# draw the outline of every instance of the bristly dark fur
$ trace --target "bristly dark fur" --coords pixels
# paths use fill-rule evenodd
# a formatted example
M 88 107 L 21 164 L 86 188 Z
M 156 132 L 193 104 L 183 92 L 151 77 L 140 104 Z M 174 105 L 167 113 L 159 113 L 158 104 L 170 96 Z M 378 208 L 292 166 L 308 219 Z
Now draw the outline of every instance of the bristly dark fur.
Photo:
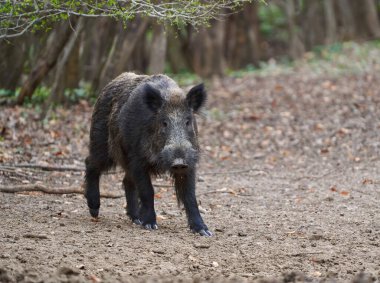
M 149 76 L 130 73 L 123 73 L 107 85 L 100 95 L 95 105 L 91 123 L 89 155 L 86 159 L 86 196 L 91 215 L 98 216 L 100 204 L 99 193 L 99 179 L 102 173 L 112 167 L 119 165 L 125 170 L 125 176 L 123 182 L 127 200 L 127 213 L 133 221 L 139 221 L 152 227 L 156 226 L 156 215 L 154 209 L 153 188 L 151 183 L 150 176 L 167 172 L 173 177 L 178 203 L 183 203 L 186 210 L 190 227 L 195 231 L 208 231 L 199 213 L 195 195 L 195 181 L 196 167 L 199 157 L 199 149 L 195 116 L 204 105 L 207 97 L 203 84 L 193 87 L 186 95 L 174 81 L 165 75 L 159 75 Z

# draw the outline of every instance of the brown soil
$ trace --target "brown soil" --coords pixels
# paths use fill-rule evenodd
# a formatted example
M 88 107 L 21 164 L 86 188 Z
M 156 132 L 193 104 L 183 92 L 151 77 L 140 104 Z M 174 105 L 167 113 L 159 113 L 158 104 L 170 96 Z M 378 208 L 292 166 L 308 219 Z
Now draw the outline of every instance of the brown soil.
M 146 282 L 218 282 L 222 281 L 235 282 L 270 280 L 281 282 L 312 281 L 341 281 L 372 282 L 380 279 L 380 111 L 379 72 L 333 77 L 317 77 L 306 73 L 260 78 L 250 76 L 240 79 L 227 78 L 211 87 L 207 115 L 199 122 L 203 157 L 200 165 L 197 192 L 204 219 L 215 235 L 211 239 L 189 233 L 183 210 L 177 206 L 170 183 L 165 177 L 156 181 L 156 208 L 160 227 L 158 231 L 147 231 L 131 223 L 125 216 L 125 198 L 102 199 L 101 216 L 98 222 L 91 221 L 83 195 L 48 195 L 40 193 L 0 193 L 0 282 Z M 91 108 L 84 102 L 73 108 L 56 110 L 56 118 L 42 124 L 36 120 L 34 110 L 23 108 L 0 108 L 0 130 L 4 139 L 1 143 L 0 166 L 21 163 L 82 166 L 86 151 Z M 80 186 L 83 179 L 83 172 L 49 172 L 32 169 L 13 169 L 2 167 L 0 171 L 0 186 L 40 182 L 49 187 Z M 102 180 L 102 190 L 120 194 L 122 175 L 118 173 L 105 176 Z

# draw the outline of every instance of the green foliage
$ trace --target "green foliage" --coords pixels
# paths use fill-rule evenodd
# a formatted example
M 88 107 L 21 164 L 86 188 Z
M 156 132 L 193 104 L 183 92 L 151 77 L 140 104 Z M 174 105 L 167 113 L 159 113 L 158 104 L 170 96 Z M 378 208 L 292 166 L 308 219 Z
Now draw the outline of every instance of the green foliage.
M 37 87 L 31 99 L 29 98 L 26 99 L 26 104 L 32 105 L 34 106 L 40 104 L 41 104 L 49 97 L 51 93 L 50 89 L 44 86 Z
M 248 73 L 253 73 L 258 71 L 258 68 L 251 64 L 248 64 L 245 68 L 238 70 L 228 70 L 226 74 L 232 77 L 239 78 L 243 77 Z
M 260 5 L 259 7 L 258 14 L 260 22 L 260 31 L 266 38 L 275 37 L 282 39 L 286 36 L 285 25 L 286 27 L 286 16 L 283 11 L 279 6 L 274 4 L 268 5 Z
M 95 103 L 96 97 L 91 90 L 89 85 L 85 84 L 79 88 L 71 89 L 64 89 L 64 104 L 74 104 L 82 100 L 86 100 L 91 103 Z M 41 105 L 47 101 L 51 94 L 51 89 L 45 86 L 39 86 L 35 91 L 31 99 L 27 97 L 24 104 L 28 107 L 37 107 L 37 111 Z M 10 103 L 16 102 L 18 96 L 20 91 L 19 87 L 16 91 L 13 91 L 5 89 L 0 89 L 0 100 L 6 100 Z
M 67 103 L 74 104 L 80 101 L 81 100 L 86 100 L 90 102 L 90 103 L 94 103 L 97 97 L 91 90 L 91 86 L 87 84 L 84 84 L 84 85 L 78 88 L 70 89 L 65 89 L 64 94 L 66 104 Z
M 236 9 L 240 7 L 244 3 L 253 1 L 251 0 L 222 0 L 210 1 L 190 0 L 186 1 L 176 0 L 164 0 L 160 1 L 140 0 L 131 1 L 123 0 L 93 1 L 94 0 L 81 1 L 69 0 L 64 1 L 52 0 L 28 0 L 22 1 L 4 0 L 0 0 L 0 38 L 4 38 L 17 36 L 31 29 L 37 30 L 47 28 L 53 23 L 59 21 L 66 20 L 71 16 L 98 17 L 110 17 L 119 20 L 124 23 L 132 19 L 137 15 L 148 16 L 160 21 L 165 21 L 172 25 L 177 25 L 190 24 L 194 26 L 200 26 L 207 25 L 209 20 L 218 16 L 221 10 Z
M 14 93 L 16 92 L 6 89 L 0 89 L 0 98 L 10 97 L 14 96 Z

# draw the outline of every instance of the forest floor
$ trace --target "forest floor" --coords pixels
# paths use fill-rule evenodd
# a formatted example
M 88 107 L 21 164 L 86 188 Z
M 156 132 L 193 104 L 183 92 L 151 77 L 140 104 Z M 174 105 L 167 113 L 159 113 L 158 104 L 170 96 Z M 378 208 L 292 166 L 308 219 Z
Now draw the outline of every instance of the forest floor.
M 248 74 L 239 78 L 228 77 L 210 84 L 208 109 L 199 121 L 202 158 L 199 167 L 197 194 L 205 222 L 214 233 L 214 237 L 208 238 L 189 233 L 183 209 L 178 208 L 170 181 L 165 177 L 154 180 L 156 187 L 155 199 L 159 225 L 159 230 L 151 232 L 133 224 L 125 216 L 125 198 L 102 198 L 101 214 L 98 222 L 91 221 L 83 194 L 48 195 L 40 192 L 0 193 L 0 282 L 203 282 L 247 282 L 268 280 L 265 282 L 340 281 L 371 282 L 380 280 L 380 73 L 379 56 L 374 56 L 378 60 L 363 70 L 333 74 L 300 67 L 287 72 L 263 76 Z M 85 101 L 73 107 L 57 109 L 49 119 L 42 123 L 32 108 L 0 108 L 0 187 L 41 184 L 49 188 L 82 187 L 83 171 L 46 171 L 36 168 L 15 168 L 14 164 L 36 164 L 50 166 L 71 166 L 82 168 L 87 152 L 89 127 L 92 108 Z M 121 183 L 122 173 L 105 175 L 101 183 L 101 191 L 122 195 Z

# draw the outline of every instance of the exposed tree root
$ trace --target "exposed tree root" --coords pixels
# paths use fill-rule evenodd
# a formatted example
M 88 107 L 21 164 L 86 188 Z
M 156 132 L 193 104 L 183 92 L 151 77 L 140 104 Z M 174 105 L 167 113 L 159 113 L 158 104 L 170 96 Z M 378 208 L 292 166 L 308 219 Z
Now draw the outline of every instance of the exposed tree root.
M 45 171 L 79 171 L 81 172 L 85 170 L 84 168 L 72 166 L 56 166 L 58 165 L 51 166 L 47 165 L 29 164 L 13 164 L 9 165 L 5 165 L 1 167 L 12 168 L 30 168 L 39 169 Z
M 28 164 L 9 164 L 5 165 L 0 165 L 0 168 L 8 169 L 19 168 L 24 168 L 39 169 L 43 171 L 71 171 L 84 172 L 86 168 L 82 167 L 69 166 L 65 165 L 64 166 L 52 165 L 48 165 Z M 249 169 L 236 170 L 226 171 L 204 172 L 200 172 L 199 175 L 219 175 L 235 174 L 246 173 L 256 171 L 260 174 L 268 174 L 268 173 L 262 170 L 251 168 L 247 168 Z M 104 174 L 114 174 L 123 173 L 123 171 L 111 171 L 107 172 L 102 173 Z
M 84 190 L 80 187 L 78 186 L 64 187 L 52 188 L 39 184 L 30 184 L 26 185 L 18 185 L 0 186 L 0 192 L 10 193 L 27 192 L 36 191 L 43 192 L 49 194 L 84 194 Z M 101 192 L 100 197 L 107 198 L 119 198 L 124 196 L 121 194 L 102 193 Z

